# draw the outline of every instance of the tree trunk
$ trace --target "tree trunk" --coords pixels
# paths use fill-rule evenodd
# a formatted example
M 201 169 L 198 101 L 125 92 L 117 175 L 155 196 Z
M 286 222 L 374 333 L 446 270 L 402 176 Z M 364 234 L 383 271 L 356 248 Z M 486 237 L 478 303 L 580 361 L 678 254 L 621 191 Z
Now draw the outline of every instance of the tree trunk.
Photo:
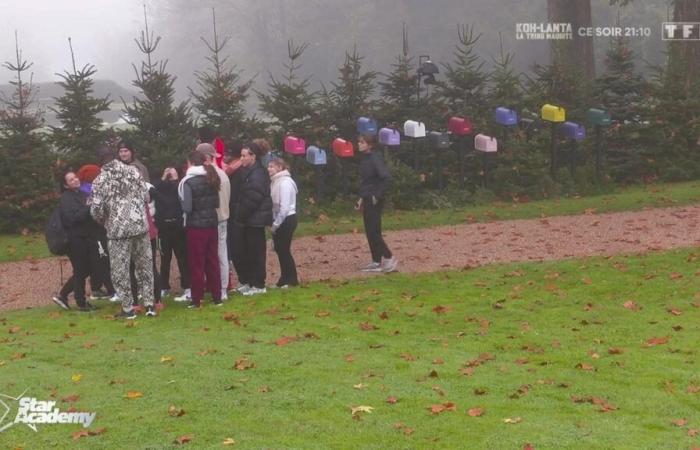
M 595 62 L 592 37 L 578 37 L 577 28 L 582 27 L 592 27 L 591 8 L 590 0 L 547 0 L 548 19 L 550 23 L 570 23 L 572 27 L 573 40 L 557 40 L 551 41 L 551 58 L 553 64 L 575 68 L 577 72 L 584 74 L 587 79 L 591 80 L 595 78 Z
M 670 53 L 672 58 L 678 58 L 680 64 L 685 68 L 684 77 L 684 86 L 688 94 L 691 87 L 698 79 L 700 72 L 700 46 L 698 41 L 690 41 L 686 42 L 673 42 L 675 47 Z M 700 22 L 700 2 L 697 0 L 675 0 L 674 5 L 674 21 L 679 22 Z

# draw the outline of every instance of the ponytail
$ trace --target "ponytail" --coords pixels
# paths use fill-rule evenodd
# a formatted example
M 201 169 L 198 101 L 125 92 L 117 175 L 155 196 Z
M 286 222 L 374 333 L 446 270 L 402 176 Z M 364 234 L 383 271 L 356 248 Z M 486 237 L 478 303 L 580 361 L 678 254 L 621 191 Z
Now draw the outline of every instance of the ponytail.
M 205 169 L 207 182 L 214 191 L 219 192 L 220 188 L 221 181 L 218 174 L 212 165 L 206 164 L 203 166 Z

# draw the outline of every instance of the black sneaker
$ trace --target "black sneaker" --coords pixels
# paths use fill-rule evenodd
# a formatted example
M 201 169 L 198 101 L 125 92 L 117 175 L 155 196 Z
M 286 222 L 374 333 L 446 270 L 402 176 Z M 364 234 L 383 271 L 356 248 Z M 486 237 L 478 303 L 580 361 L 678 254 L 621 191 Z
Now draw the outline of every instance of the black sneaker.
M 106 299 L 112 296 L 105 291 L 106 290 L 98 289 L 100 290 L 95 290 L 91 292 L 90 299 L 91 300 L 97 300 Z
M 133 308 L 129 311 L 121 310 L 120 314 L 117 315 L 117 318 L 131 320 L 136 319 L 137 315 L 135 310 Z
M 59 296 L 52 296 L 52 301 L 65 310 L 70 310 L 70 308 L 68 304 L 67 299 L 62 298 Z
M 223 301 L 221 300 L 215 301 L 217 300 L 213 300 L 213 304 L 218 307 L 223 305 Z
M 158 314 L 157 313 L 155 309 L 154 306 L 148 306 L 146 309 L 146 316 L 150 317 L 154 317 Z
M 89 312 L 93 311 L 97 309 L 98 308 L 88 302 L 86 302 L 86 303 L 78 308 L 80 312 Z

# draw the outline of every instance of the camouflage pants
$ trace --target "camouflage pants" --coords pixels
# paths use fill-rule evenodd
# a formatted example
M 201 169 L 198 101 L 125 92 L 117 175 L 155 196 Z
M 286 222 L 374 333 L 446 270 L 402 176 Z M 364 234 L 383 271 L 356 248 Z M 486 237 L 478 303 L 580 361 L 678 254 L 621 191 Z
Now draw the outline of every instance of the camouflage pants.
M 132 295 L 130 276 L 130 262 L 133 261 L 135 268 L 135 274 L 138 286 L 138 293 L 142 297 L 144 306 L 152 306 L 154 301 L 154 276 L 152 268 L 152 253 L 148 232 L 144 234 L 124 239 L 110 239 L 108 242 L 112 281 L 118 295 L 122 302 L 122 308 L 127 311 L 131 309 L 134 302 Z

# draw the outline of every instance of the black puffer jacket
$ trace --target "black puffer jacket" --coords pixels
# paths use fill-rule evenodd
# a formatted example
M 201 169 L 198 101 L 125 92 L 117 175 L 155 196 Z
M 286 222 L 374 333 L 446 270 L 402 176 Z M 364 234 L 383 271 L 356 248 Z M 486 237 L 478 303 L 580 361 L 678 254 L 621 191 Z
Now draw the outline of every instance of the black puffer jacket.
M 192 211 L 187 214 L 186 227 L 191 228 L 216 228 L 218 223 L 218 217 L 216 211 L 219 205 L 219 195 L 208 183 L 206 176 L 200 175 L 187 179 L 186 184 L 191 188 L 192 202 Z
M 359 195 L 362 199 L 374 196 L 378 198 L 383 198 L 386 194 L 390 185 L 391 177 L 383 158 L 381 152 L 373 150 L 369 153 L 363 155 L 360 164 L 360 178 Z
M 245 226 L 254 227 L 263 227 L 271 225 L 273 220 L 272 209 L 272 201 L 270 191 L 270 179 L 267 171 L 258 160 L 243 174 L 243 179 L 241 184 L 238 205 L 236 209 L 236 222 Z
M 97 237 L 99 232 L 99 226 L 92 218 L 90 214 L 90 208 L 86 203 L 87 195 L 80 191 L 65 190 L 61 195 L 59 205 L 61 220 L 66 232 L 69 237 Z

